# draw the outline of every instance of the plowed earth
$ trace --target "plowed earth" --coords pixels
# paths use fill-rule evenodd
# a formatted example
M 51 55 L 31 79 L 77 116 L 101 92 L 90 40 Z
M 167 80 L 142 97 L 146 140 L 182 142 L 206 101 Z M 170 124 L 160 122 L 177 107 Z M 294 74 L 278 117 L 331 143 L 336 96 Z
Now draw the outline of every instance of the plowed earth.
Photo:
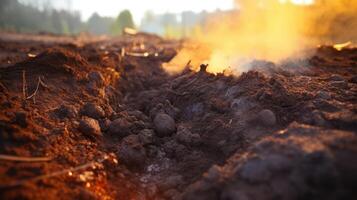
M 113 39 L 86 39 L 55 36 L 8 35 L 2 34 L 0 44 L 0 199 L 193 199 L 245 199 L 354 199 L 357 195 L 355 188 L 357 174 L 357 49 L 346 49 L 339 51 L 327 46 L 316 49 L 315 54 L 305 60 L 289 61 L 279 64 L 262 61 L 255 61 L 251 70 L 238 76 L 213 75 L 204 71 L 196 72 L 187 69 L 178 75 L 170 76 L 162 68 L 162 63 L 170 61 L 180 48 L 180 42 L 165 40 L 153 35 L 141 34 Z M 9 158 L 3 155 L 18 156 Z

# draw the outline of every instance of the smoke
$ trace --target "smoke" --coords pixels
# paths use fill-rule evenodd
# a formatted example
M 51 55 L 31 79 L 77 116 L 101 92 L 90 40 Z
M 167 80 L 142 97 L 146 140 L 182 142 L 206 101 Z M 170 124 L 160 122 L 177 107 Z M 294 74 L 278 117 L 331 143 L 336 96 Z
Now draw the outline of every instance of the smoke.
M 236 11 L 234 11 L 212 16 L 208 21 L 203 32 L 194 38 L 200 45 L 196 46 L 192 49 L 183 48 L 184 54 L 179 53 L 177 57 L 165 67 L 174 66 L 182 66 L 174 69 L 177 71 L 184 66 L 187 60 L 191 60 L 192 65 L 196 68 L 201 63 L 209 63 L 208 71 L 215 73 L 224 71 L 228 68 L 235 73 L 239 74 L 244 71 L 249 70 L 249 60 L 259 59 L 278 62 L 288 58 L 294 58 L 306 56 L 307 49 L 316 47 L 317 45 L 326 44 L 342 43 L 347 41 L 356 42 L 357 34 L 357 1 L 347 0 L 316 0 L 311 2 L 311 4 L 298 4 L 295 2 L 307 2 L 302 0 L 298 1 L 282 0 L 236 0 Z M 188 53 L 195 52 L 188 57 Z M 181 60 L 186 56 L 186 60 Z

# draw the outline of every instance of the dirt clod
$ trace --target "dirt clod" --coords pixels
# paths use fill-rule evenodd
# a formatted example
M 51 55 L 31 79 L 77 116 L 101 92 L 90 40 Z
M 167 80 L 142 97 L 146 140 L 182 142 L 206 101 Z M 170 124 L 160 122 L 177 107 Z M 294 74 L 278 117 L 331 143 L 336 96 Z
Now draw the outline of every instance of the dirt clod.
M 176 130 L 176 125 L 174 119 L 172 119 L 169 115 L 162 113 L 160 113 L 156 115 L 153 121 L 155 128 L 155 130 L 158 136 L 161 137 L 171 136 Z
M 86 116 L 96 119 L 100 119 L 105 117 L 105 113 L 102 107 L 97 105 L 93 103 L 87 103 L 81 108 L 80 113 L 80 114 Z
M 120 161 L 127 165 L 130 169 L 141 169 L 145 164 L 146 157 L 146 153 L 145 149 L 142 144 L 138 135 L 129 135 L 123 139 L 118 148 L 117 154 Z
M 81 120 L 80 119 L 79 126 L 79 130 L 84 134 L 87 136 L 91 137 L 96 136 L 102 136 L 102 135 L 98 121 L 94 119 L 87 117 L 86 117 Z
M 61 119 L 68 118 L 74 118 L 76 117 L 78 112 L 75 106 L 69 105 L 61 105 L 61 106 L 54 110 L 54 114 L 59 118 Z
M 273 111 L 266 109 L 263 110 L 258 113 L 258 119 L 263 125 L 268 126 L 274 126 L 276 123 L 276 117 Z
M 131 134 L 131 129 L 130 129 L 132 125 L 127 119 L 123 118 L 118 118 L 110 123 L 108 131 L 108 134 L 113 135 L 111 136 L 121 137 L 121 138 L 126 136 L 130 134 Z

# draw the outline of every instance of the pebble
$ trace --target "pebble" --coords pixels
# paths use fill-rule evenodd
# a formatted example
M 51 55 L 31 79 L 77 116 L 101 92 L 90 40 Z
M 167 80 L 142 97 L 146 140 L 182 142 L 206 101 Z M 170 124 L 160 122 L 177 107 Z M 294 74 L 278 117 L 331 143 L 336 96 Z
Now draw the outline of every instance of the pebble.
M 101 130 L 99 124 L 97 120 L 88 117 L 84 117 L 86 118 L 81 119 L 79 123 L 79 130 L 84 134 L 88 136 L 102 136 Z
M 162 113 L 160 113 L 156 115 L 153 122 L 154 122 L 154 124 L 155 130 L 158 136 L 161 137 L 171 136 L 176 130 L 176 125 L 174 120 L 169 115 Z
M 102 107 L 99 106 L 93 103 L 87 103 L 81 108 L 80 112 L 82 116 L 83 115 L 96 119 L 104 118 L 105 117 L 105 113 Z
M 276 124 L 276 117 L 273 111 L 272 111 L 268 109 L 265 109 L 261 111 L 258 114 L 258 120 L 264 124 L 266 126 L 272 126 Z

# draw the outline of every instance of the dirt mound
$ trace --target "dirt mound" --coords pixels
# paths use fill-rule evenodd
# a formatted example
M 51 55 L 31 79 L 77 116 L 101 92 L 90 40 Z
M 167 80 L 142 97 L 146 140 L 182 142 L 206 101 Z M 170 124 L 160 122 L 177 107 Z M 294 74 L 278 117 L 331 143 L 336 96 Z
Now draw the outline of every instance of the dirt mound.
M 251 145 L 246 153 L 238 153 L 232 156 L 224 166 L 213 166 L 203 175 L 202 179 L 193 184 L 187 189 L 183 199 L 344 199 L 357 195 L 353 188 L 353 184 L 356 180 L 356 173 L 352 170 L 357 168 L 357 163 L 353 161 L 357 150 L 355 147 L 357 142 L 356 134 L 350 132 L 326 130 L 317 127 L 309 126 L 293 123 L 286 130 L 282 130 Z M 340 155 L 345 153 L 345 157 Z

